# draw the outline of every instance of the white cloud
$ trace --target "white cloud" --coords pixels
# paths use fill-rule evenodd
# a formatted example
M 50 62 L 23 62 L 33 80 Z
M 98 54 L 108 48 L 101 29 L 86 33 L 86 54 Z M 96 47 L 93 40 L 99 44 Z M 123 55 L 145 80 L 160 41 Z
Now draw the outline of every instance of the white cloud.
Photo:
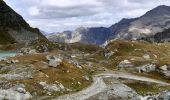
M 40 14 L 40 10 L 35 6 L 31 7 L 28 9 L 29 14 L 32 16 L 36 16 Z
M 159 5 L 170 5 L 170 1 L 168 0 L 5 0 L 10 6 L 24 17 L 32 26 L 37 27 L 46 31 L 51 31 L 49 32 L 55 31 L 72 30 L 80 26 L 90 27 L 99 26 L 109 26 L 122 19 L 123 18 L 139 17 L 149 10 L 150 10 Z

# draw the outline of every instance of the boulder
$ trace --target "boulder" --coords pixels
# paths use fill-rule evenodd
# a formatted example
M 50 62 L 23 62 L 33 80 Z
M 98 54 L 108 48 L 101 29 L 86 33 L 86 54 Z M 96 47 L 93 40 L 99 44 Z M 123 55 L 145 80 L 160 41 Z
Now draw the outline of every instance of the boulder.
M 163 71 L 168 71 L 168 66 L 166 65 L 162 66 L 159 68 L 159 69 Z
M 26 87 L 22 84 L 18 84 L 18 85 L 12 87 L 8 89 L 0 89 L 0 100 L 5 100 L 3 99 L 10 100 L 27 100 L 32 98 L 32 95 L 23 88 Z
M 123 60 L 125 61 L 121 61 L 118 66 L 119 67 L 133 67 L 133 64 L 128 60 Z
M 158 100 L 170 100 L 170 91 L 165 91 L 161 93 L 160 93 L 158 97 Z
M 62 56 L 56 56 L 49 55 L 45 57 L 47 58 L 46 59 L 50 62 L 48 62 L 49 66 L 57 68 L 55 67 L 58 67 L 61 63 L 63 58 L 60 57 Z
M 150 55 L 146 54 L 142 56 L 144 57 L 143 58 L 147 60 L 150 60 L 150 58 L 151 60 Z
M 37 54 L 37 50 L 36 49 L 26 48 L 22 48 L 19 53 L 24 54 Z
M 146 72 L 151 72 L 156 70 L 156 65 L 154 64 L 147 64 L 140 67 L 137 67 L 137 69 L 139 73 Z
M 104 55 L 105 57 L 110 58 L 112 56 L 114 56 L 112 55 L 116 52 L 110 51 L 109 52 L 105 52 Z

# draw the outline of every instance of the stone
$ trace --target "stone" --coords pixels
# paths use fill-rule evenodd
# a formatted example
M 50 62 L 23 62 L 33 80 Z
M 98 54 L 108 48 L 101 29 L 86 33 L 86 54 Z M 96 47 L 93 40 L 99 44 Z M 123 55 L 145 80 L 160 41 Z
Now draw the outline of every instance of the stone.
M 147 64 L 140 67 L 137 67 L 137 69 L 139 73 L 146 72 L 151 72 L 156 70 L 156 65 L 154 64 Z
M 44 90 L 49 90 L 47 91 L 52 92 L 63 91 L 65 89 L 63 85 L 61 83 L 57 83 L 60 85 L 54 84 L 48 84 L 45 82 L 40 82 L 39 85 L 40 83 L 41 87 L 42 85 Z
M 108 58 L 110 58 L 112 56 L 114 56 L 112 55 L 116 52 L 111 51 L 109 52 L 104 53 L 104 56 Z
M 169 70 L 168 69 L 168 66 L 166 65 L 162 66 L 158 69 L 165 71 Z
M 150 55 L 146 54 L 142 56 L 144 57 L 143 58 L 147 60 L 150 60 Z
M 69 63 L 75 65 L 77 68 L 82 69 L 82 67 L 79 63 L 78 61 L 74 60 L 69 60 Z
M 121 61 L 118 66 L 119 67 L 133 67 L 133 66 L 129 60 L 123 60 L 125 61 Z
M 15 63 L 13 64 L 18 63 L 19 63 L 19 60 L 11 60 L 11 63 Z
M 62 60 L 63 59 L 59 56 L 50 56 L 52 55 L 48 56 L 50 55 L 46 56 L 46 58 L 49 62 L 49 64 L 48 62 L 49 66 L 57 68 L 55 67 L 57 67 L 61 64 Z
M 36 49 L 29 49 L 31 50 L 27 53 L 32 54 L 37 54 L 37 53 Z
M 85 80 L 88 81 L 91 79 L 87 76 L 84 76 Z
M 170 91 L 165 91 L 161 93 L 160 93 L 158 97 L 158 100 L 170 100 Z
M 0 89 L 0 100 L 8 99 L 9 100 L 25 100 L 33 98 L 32 97 L 32 95 L 24 89 L 26 87 L 22 84 L 18 84 L 8 89 Z

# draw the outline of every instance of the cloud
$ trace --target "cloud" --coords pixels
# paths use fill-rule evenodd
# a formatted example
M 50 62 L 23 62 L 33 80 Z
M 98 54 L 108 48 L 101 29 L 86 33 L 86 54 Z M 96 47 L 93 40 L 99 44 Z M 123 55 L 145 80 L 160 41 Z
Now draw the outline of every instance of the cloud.
M 29 14 L 32 16 L 36 16 L 40 14 L 40 9 L 39 9 L 35 6 L 31 7 L 28 9 Z
M 52 32 L 55 31 L 72 30 L 80 26 L 90 27 L 101 26 L 109 26 L 117 22 L 123 18 L 131 18 L 138 17 L 142 15 L 148 11 L 159 5 L 170 5 L 170 1 L 168 0 L 5 0 L 11 7 L 19 13 L 28 21 L 31 26 L 37 27 L 46 31 Z

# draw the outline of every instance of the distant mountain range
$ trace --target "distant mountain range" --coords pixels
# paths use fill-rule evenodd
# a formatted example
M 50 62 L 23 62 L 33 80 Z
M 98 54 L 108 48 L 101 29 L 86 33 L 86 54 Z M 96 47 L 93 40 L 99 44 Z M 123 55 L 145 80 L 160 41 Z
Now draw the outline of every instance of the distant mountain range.
M 161 5 L 147 12 L 147 13 L 140 17 L 131 19 L 123 19 L 117 23 L 108 28 L 102 27 L 85 28 L 83 27 L 79 28 L 74 31 L 67 31 L 60 33 L 54 33 L 47 36 L 48 39 L 52 41 L 61 42 L 72 43 L 76 42 L 80 42 L 90 44 L 98 44 L 100 45 L 104 43 L 109 40 L 114 39 L 121 39 L 134 40 L 152 36 L 169 28 L 170 28 L 170 8 L 169 6 Z
M 0 44 L 17 43 L 23 43 L 32 41 L 38 39 L 43 38 L 41 39 L 46 39 L 46 37 L 42 35 L 42 34 L 38 29 L 30 27 L 28 23 L 18 14 L 11 8 L 2 0 L 0 0 Z

